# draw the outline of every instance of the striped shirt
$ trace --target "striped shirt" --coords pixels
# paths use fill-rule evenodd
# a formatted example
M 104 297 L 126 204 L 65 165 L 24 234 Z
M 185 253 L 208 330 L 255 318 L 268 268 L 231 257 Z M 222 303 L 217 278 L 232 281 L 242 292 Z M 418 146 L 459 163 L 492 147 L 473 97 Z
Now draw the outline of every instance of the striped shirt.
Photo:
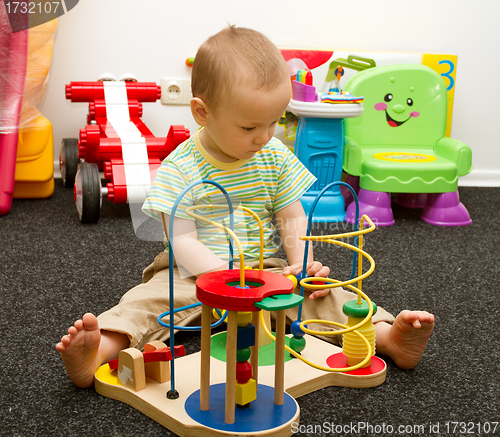
M 227 191 L 233 204 L 234 214 L 234 230 L 242 247 L 247 261 L 258 261 L 260 241 L 259 227 L 254 217 L 240 208 L 243 206 L 249 208 L 259 216 L 264 228 L 264 259 L 273 256 L 279 248 L 273 240 L 275 229 L 272 223 L 272 217 L 278 211 L 299 199 L 315 181 L 314 177 L 286 146 L 274 138 L 250 159 L 227 163 L 220 162 L 207 153 L 202 145 L 197 131 L 191 138 L 176 148 L 161 164 L 143 207 L 145 213 L 161 221 L 161 212 L 170 215 L 178 197 L 189 184 L 204 180 L 216 181 Z M 204 183 L 196 185 L 181 198 L 175 213 L 176 217 L 193 220 L 184 209 L 195 204 L 199 207 L 193 212 L 211 220 L 229 226 L 229 212 L 224 195 L 216 186 Z M 225 231 L 196 218 L 197 239 L 224 260 L 228 259 L 228 240 Z M 234 258 L 238 257 L 237 245 L 234 245 Z

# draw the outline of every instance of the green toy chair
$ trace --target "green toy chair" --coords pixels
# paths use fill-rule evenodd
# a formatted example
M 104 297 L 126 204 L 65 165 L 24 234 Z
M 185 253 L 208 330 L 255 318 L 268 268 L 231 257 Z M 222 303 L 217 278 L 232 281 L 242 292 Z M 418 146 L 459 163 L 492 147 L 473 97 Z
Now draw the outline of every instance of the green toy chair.
M 343 168 L 348 175 L 359 177 L 359 193 L 360 215 L 365 213 L 380 226 L 394 225 L 390 193 L 397 193 L 396 202 L 412 207 L 423 207 L 422 220 L 435 225 L 448 226 L 461 226 L 470 224 L 471 220 L 466 208 L 460 203 L 458 193 L 458 177 L 468 174 L 472 169 L 470 148 L 465 144 L 445 136 L 447 113 L 447 95 L 445 83 L 438 73 L 426 66 L 415 64 L 403 64 L 371 68 L 355 74 L 343 88 L 354 95 L 364 97 L 364 111 L 361 117 L 345 119 L 346 139 Z M 352 223 L 355 219 L 355 206 L 352 202 L 347 208 L 346 220 Z

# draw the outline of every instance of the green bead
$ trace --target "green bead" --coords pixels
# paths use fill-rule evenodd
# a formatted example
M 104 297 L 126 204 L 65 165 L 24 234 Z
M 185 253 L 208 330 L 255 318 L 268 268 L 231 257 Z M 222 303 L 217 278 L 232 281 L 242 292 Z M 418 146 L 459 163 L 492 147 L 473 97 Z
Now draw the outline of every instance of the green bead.
M 345 315 L 352 317 L 366 317 L 369 311 L 369 307 L 367 302 L 363 299 L 361 305 L 358 305 L 357 300 L 353 300 L 345 303 L 343 307 L 343 311 Z M 373 309 L 373 315 L 375 315 L 377 311 L 377 306 L 372 301 Z
M 298 353 L 302 352 L 305 348 L 306 346 L 306 339 L 303 337 L 291 337 L 290 339 L 289 346 L 291 349 Z
M 240 349 L 237 350 L 237 362 L 244 362 L 248 361 L 251 355 L 251 349 L 248 347 Z

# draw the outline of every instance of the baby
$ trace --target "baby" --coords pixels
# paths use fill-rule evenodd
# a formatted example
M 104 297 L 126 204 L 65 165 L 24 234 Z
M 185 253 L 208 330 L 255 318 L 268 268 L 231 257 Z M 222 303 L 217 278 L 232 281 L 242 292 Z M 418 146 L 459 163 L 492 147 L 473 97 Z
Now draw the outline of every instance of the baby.
M 195 121 L 203 128 L 170 154 L 161 166 L 143 208 L 146 213 L 167 223 L 178 195 L 192 182 L 209 179 L 218 183 L 226 189 L 234 204 L 250 208 L 258 215 L 264 225 L 264 268 L 286 276 L 302 273 L 304 244 L 300 237 L 306 234 L 306 217 L 299 199 L 316 179 L 279 140 L 273 137 L 276 125 L 289 103 L 291 93 L 288 67 L 278 49 L 261 33 L 248 29 L 230 26 L 210 38 L 200 48 L 193 64 L 191 110 Z M 128 291 L 116 306 L 97 317 L 88 313 L 70 327 L 55 348 L 60 353 L 67 372 L 74 384 L 83 388 L 93 385 L 93 375 L 100 365 L 118 357 L 119 351 L 129 347 L 143 348 L 148 341 L 169 339 L 169 329 L 160 327 L 156 317 L 170 307 L 168 253 L 163 251 L 143 273 L 143 283 Z M 221 194 L 214 187 L 201 185 L 192 189 L 181 201 L 174 220 L 175 235 L 165 235 L 173 241 L 176 265 L 174 269 L 175 307 L 182 307 L 197 302 L 195 282 L 196 277 L 206 272 L 229 268 L 226 239 L 187 215 L 185 210 L 188 206 L 214 204 L 221 200 Z M 395 318 L 380 307 L 373 318 L 376 328 L 377 352 L 390 357 L 402 369 L 412 369 L 419 361 L 434 327 L 434 315 L 424 311 L 403 311 Z M 356 299 L 356 295 L 340 288 L 307 291 L 303 305 L 303 319 L 320 319 L 345 323 L 342 307 L 345 302 Z M 252 218 L 240 212 L 237 218 L 246 230 L 245 263 L 257 265 L 259 257 L 259 230 Z M 331 270 L 316 260 L 310 249 L 306 272 L 308 276 L 327 277 Z M 175 314 L 175 325 L 195 324 L 200 316 L 200 308 L 191 308 Z M 274 216 L 288 262 L 274 257 L 278 249 L 274 236 Z M 297 309 L 287 310 L 288 320 L 296 320 Z M 326 337 L 331 342 L 337 337 Z

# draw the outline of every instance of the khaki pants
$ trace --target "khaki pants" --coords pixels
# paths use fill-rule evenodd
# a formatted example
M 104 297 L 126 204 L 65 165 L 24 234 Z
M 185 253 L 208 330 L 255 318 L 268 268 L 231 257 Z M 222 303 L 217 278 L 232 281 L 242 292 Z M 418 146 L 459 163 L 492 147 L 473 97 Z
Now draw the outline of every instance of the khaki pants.
M 143 283 L 133 288 L 127 292 L 116 306 L 98 316 L 99 325 L 101 329 L 126 334 L 130 340 L 130 346 L 142 349 L 145 344 L 154 340 L 167 341 L 170 335 L 169 329 L 160 325 L 157 320 L 159 315 L 169 310 L 169 282 L 168 253 L 162 252 L 155 259 L 153 263 L 143 271 Z M 302 312 L 302 320 L 318 319 L 332 321 L 345 324 L 348 318 L 342 312 L 343 303 L 352 300 L 357 299 L 357 295 L 340 288 L 334 288 L 327 296 L 313 300 L 308 299 L 310 293 L 306 289 Z M 181 279 L 178 270 L 174 268 L 174 280 L 175 308 L 180 308 L 198 302 L 196 295 L 195 277 Z M 201 317 L 201 306 L 175 313 L 174 324 L 178 326 L 200 325 Z M 280 274 L 287 264 L 284 260 L 273 258 L 264 260 L 264 269 Z M 392 324 L 394 317 L 379 306 L 377 312 L 373 318 L 373 322 L 385 321 Z M 330 331 L 335 328 L 329 325 L 309 324 L 307 328 L 318 331 Z M 297 318 L 298 307 L 286 310 L 287 318 L 290 323 Z M 333 343 L 340 344 L 341 338 L 337 336 L 323 336 L 325 340 Z M 250 267 L 257 267 L 259 262 L 249 263 Z M 296 288 L 295 292 L 299 293 L 301 288 Z

